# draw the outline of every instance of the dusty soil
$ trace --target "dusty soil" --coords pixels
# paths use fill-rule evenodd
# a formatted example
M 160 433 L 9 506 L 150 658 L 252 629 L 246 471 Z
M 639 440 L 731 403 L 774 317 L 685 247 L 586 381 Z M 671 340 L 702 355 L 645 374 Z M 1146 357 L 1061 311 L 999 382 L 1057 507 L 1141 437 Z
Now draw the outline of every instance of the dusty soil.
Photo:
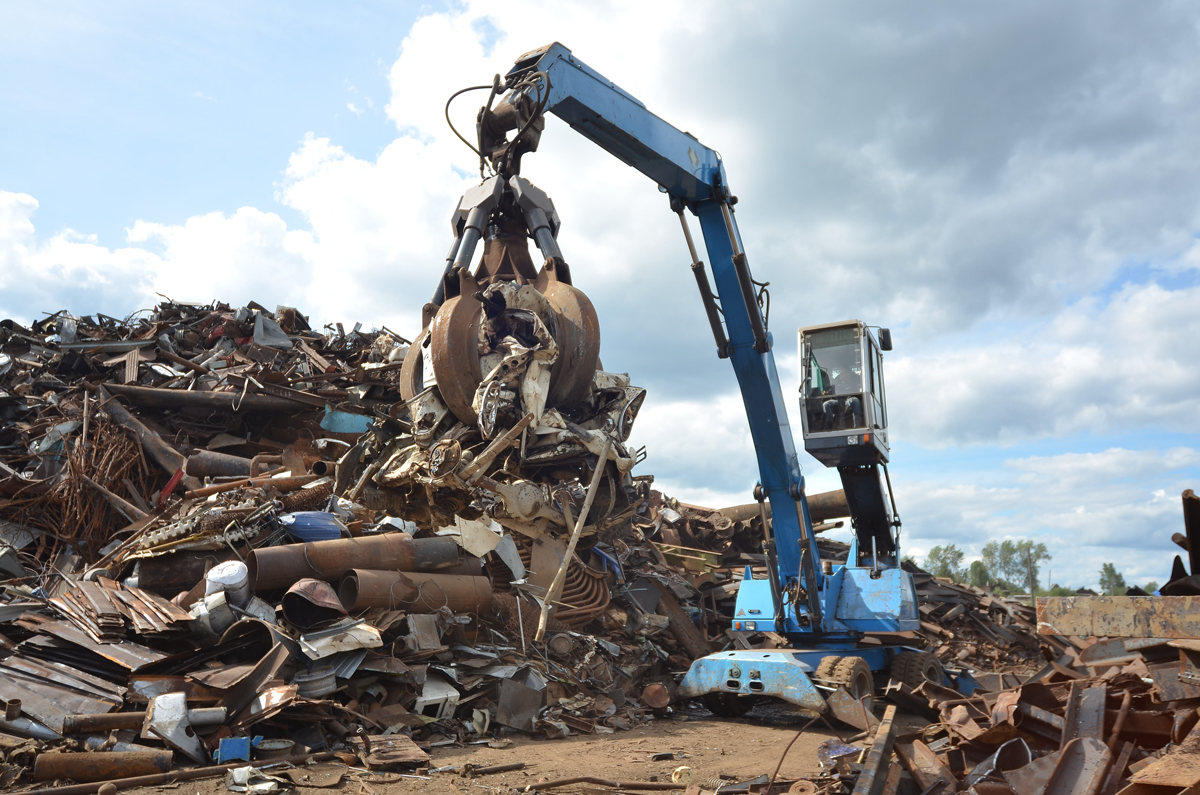
M 785 747 L 808 720 L 802 715 L 784 708 L 762 705 L 744 719 L 713 718 L 701 710 L 685 710 L 683 714 L 660 719 L 632 730 L 608 735 L 584 735 L 550 741 L 517 734 L 511 737 L 511 744 L 503 748 L 480 746 L 433 748 L 431 767 L 470 764 L 478 766 L 525 762 L 525 770 L 465 780 L 454 772 L 434 773 L 429 780 L 411 778 L 384 784 L 366 774 L 359 778 L 367 787 L 348 777 L 339 787 L 325 792 L 358 795 L 402 795 L 406 793 L 442 792 L 461 795 L 479 791 L 509 792 L 540 781 L 587 775 L 624 781 L 670 781 L 671 771 L 684 764 L 694 769 L 698 782 L 723 775 L 742 780 L 773 772 Z M 835 736 L 819 722 L 803 734 L 792 747 L 780 771 L 780 778 L 797 778 L 819 771 L 816 750 L 820 743 Z M 130 791 L 141 795 L 168 790 L 181 795 L 224 795 L 223 778 L 180 783 L 167 788 L 147 788 Z M 601 791 L 592 785 L 573 785 L 555 791 L 563 794 Z M 652 762 L 651 755 L 672 752 L 673 759 Z M 300 788 L 301 795 L 321 795 L 316 788 Z M 843 737 L 851 737 L 855 729 L 838 728 Z

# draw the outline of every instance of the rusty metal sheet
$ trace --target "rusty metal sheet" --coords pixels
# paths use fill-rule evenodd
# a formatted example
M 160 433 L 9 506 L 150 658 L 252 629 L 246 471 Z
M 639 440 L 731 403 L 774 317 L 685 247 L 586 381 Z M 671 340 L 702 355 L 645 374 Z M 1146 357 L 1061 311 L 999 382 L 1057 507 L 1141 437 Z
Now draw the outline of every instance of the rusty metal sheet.
M 1200 784 L 1200 754 L 1177 751 L 1168 754 L 1146 766 L 1132 775 L 1131 782 L 1135 784 L 1180 787 L 1189 787 Z
M 1076 597 L 1038 597 L 1037 602 L 1037 633 L 1043 635 L 1121 638 L 1159 638 L 1163 639 L 1200 638 L 1200 596 L 1148 597 L 1080 596 Z
M 388 736 L 378 735 L 352 737 L 347 740 L 355 750 L 359 751 L 360 755 L 371 769 L 386 769 L 399 766 L 410 767 L 428 763 L 431 757 L 424 751 L 406 734 L 393 734 Z
M 839 721 L 863 731 L 870 731 L 879 725 L 879 721 L 862 702 L 855 698 L 844 688 L 839 687 L 826 700 L 832 712 L 833 717 Z
M 60 683 L 102 698 L 106 697 L 114 699 L 119 703 L 125 694 L 126 688 L 103 679 L 86 673 L 57 662 L 32 659 L 19 654 L 15 654 L 4 660 L 3 667 L 14 668 L 24 671 L 31 675 L 48 681 Z
M 236 714 L 253 701 L 269 682 L 274 679 L 289 657 L 287 649 L 278 642 L 254 667 L 251 672 L 238 680 L 236 684 L 225 694 L 219 705 L 225 707 L 230 715 Z
M 1011 786 L 1014 792 L 1024 795 L 1042 795 L 1059 761 L 1061 752 L 1055 752 L 1047 756 L 1033 761 L 1029 764 L 1015 770 L 1003 771 L 1002 774 Z
M 1045 791 L 1046 795 L 1090 795 L 1096 792 L 1102 782 L 1110 757 L 1109 749 L 1103 742 L 1089 737 L 1081 737 L 1072 740 L 1062 749 L 1058 762 L 1047 784 Z
M 190 681 L 182 675 L 135 675 L 129 678 L 129 699 L 134 702 L 147 701 L 155 696 L 170 692 L 186 692 L 190 703 L 216 703 L 224 693 L 204 686 L 199 683 Z
M 271 718 L 290 704 L 298 697 L 298 686 L 293 684 L 270 688 L 257 695 L 237 716 L 234 720 L 232 726 L 241 729 Z
M 500 681 L 496 721 L 501 724 L 521 731 L 530 732 L 534 731 L 534 721 L 543 702 L 543 693 L 509 679 Z
M 1090 737 L 1103 741 L 1104 737 L 1105 717 L 1105 706 L 1107 694 L 1107 687 L 1103 684 L 1083 689 L 1079 702 L 1079 707 L 1075 717 L 1074 737 Z
M 64 720 L 68 712 L 54 702 L 46 699 L 29 689 L 22 687 L 10 678 L 0 676 L 0 698 L 5 701 L 16 700 L 21 701 L 21 711 L 61 735 Z
M 221 690 L 227 690 L 233 687 L 253 671 L 255 665 L 251 663 L 241 663 L 202 670 L 186 674 L 187 678 L 210 688 Z
M 77 645 L 132 671 L 159 660 L 165 659 L 167 655 L 136 643 L 125 641 L 118 643 L 97 643 L 76 627 L 64 621 L 45 620 L 40 622 L 38 630 Z
M 1200 697 L 1200 686 L 1185 682 L 1180 678 L 1181 664 L 1178 660 L 1148 665 L 1150 677 L 1154 682 L 1161 701 L 1165 702 L 1182 700 Z
M 958 787 L 958 782 L 951 771 L 925 743 L 915 739 L 912 743 L 897 743 L 894 748 L 904 765 L 916 780 L 922 791 L 928 791 L 942 781 L 943 793 L 953 793 Z
M 66 683 L 48 680 L 8 666 L 0 668 L 0 677 L 5 677 L 13 684 L 27 691 L 35 693 L 70 714 L 77 713 L 95 713 L 112 711 L 121 705 L 123 698 L 96 694 L 92 691 L 76 688 Z
M 1100 665 L 1114 665 L 1126 663 L 1141 657 L 1140 653 L 1128 649 L 1123 638 L 1111 638 L 1096 643 L 1083 650 L 1079 655 L 1080 663 L 1087 666 Z

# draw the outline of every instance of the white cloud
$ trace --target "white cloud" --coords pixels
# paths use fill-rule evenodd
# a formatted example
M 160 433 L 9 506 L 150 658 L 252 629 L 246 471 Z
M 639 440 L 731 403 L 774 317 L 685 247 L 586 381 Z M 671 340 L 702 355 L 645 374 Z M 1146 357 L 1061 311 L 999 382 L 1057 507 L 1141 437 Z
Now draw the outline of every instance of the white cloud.
M 1065 585 L 1096 587 L 1101 563 L 1112 562 L 1131 582 L 1165 581 L 1178 548 L 1170 541 L 1172 533 L 1182 531 L 1181 491 L 1190 485 L 1200 467 L 1200 451 L 1188 448 L 1134 450 L 1114 448 L 1095 453 L 1069 453 L 1006 460 L 1005 470 L 983 476 L 946 471 L 936 483 L 907 478 L 901 465 L 893 468 L 909 551 L 923 554 L 937 544 L 955 544 L 970 554 L 977 554 L 989 540 L 1030 539 L 1046 543 L 1053 557 L 1047 567 L 1056 581 Z
M 241 304 L 253 299 L 269 305 L 293 304 L 306 298 L 313 271 L 309 260 L 313 243 L 311 233 L 289 229 L 279 215 L 244 206 L 228 218 L 219 212 L 191 217 L 183 225 L 167 225 L 138 220 L 126 236 L 130 243 L 160 246 L 163 252 L 161 262 L 153 271 L 153 287 L 156 292 L 178 300 L 210 301 L 216 298 Z
M 55 312 L 67 302 L 73 309 L 85 304 L 109 302 L 116 312 L 133 311 L 138 298 L 131 302 L 129 293 L 144 293 L 148 273 L 159 260 L 155 255 L 142 249 L 130 248 L 111 251 L 68 229 L 44 241 L 38 241 L 33 221 L 38 202 L 30 195 L 0 191 L 0 315 L 28 322 L 37 318 L 39 312 Z
M 1200 361 L 1187 341 L 1200 338 L 1200 286 L 1170 290 L 1151 282 L 1128 285 L 1114 293 L 1105 304 L 1094 298 L 1082 300 L 1047 324 L 1021 330 L 997 342 L 980 344 L 978 337 L 949 351 L 895 357 L 886 364 L 892 424 L 900 438 L 928 446 L 979 443 L 1010 443 L 1030 438 L 1070 435 L 1084 431 L 1102 433 L 1157 427 L 1200 434 Z

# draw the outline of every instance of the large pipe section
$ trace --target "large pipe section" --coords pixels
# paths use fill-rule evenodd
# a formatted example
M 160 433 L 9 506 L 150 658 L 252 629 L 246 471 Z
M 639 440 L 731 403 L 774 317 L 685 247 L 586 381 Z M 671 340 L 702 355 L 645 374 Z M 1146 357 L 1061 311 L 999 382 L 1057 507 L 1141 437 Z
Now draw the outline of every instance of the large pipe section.
M 145 723 L 146 711 L 126 712 L 68 715 L 63 720 L 63 734 L 89 734 L 114 730 L 141 729 Z M 188 709 L 188 722 L 194 726 L 213 726 L 222 724 L 227 716 L 225 707 Z
M 839 490 L 810 495 L 806 495 L 811 521 L 815 524 L 833 519 L 850 516 L 849 509 L 844 490 Z M 752 503 L 719 509 L 719 513 L 734 521 L 745 521 L 759 517 L 759 503 Z M 770 516 L 770 504 L 766 503 L 767 516 Z
M 460 561 L 460 548 L 455 540 L 449 537 L 435 537 L 415 540 L 404 532 L 392 532 L 379 535 L 338 539 L 260 548 L 252 552 L 246 559 L 250 579 L 257 590 L 270 590 L 289 587 L 300 579 L 309 578 L 336 583 L 350 570 L 355 568 L 400 571 L 430 571 L 457 565 Z
M 405 533 L 396 532 L 356 538 L 346 538 L 261 548 L 253 551 L 246 559 L 250 579 L 256 590 L 270 590 L 289 587 L 301 579 L 308 578 L 337 582 L 350 569 L 369 566 L 397 570 L 413 570 L 416 556 L 412 537 Z
M 245 477 L 252 474 L 251 469 L 252 459 L 206 450 L 202 450 L 192 453 L 187 459 L 185 470 L 186 474 L 199 478 L 210 477 Z
M 69 779 L 81 783 L 106 781 L 121 777 L 138 776 L 168 773 L 172 768 L 172 754 L 169 750 L 144 752 L 42 753 L 36 755 L 34 766 L 34 780 L 38 782 Z
M 486 577 L 361 569 L 351 569 L 338 586 L 338 596 L 347 612 L 352 614 L 371 608 L 403 609 L 416 613 L 433 613 L 446 606 L 456 613 L 478 613 L 490 607 L 492 598 L 491 582 Z

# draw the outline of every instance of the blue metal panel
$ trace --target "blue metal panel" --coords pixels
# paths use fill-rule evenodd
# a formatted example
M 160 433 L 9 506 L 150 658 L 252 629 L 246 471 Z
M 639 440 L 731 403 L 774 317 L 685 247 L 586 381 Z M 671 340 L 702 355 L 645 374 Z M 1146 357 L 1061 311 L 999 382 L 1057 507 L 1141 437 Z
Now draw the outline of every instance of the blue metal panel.
M 745 577 L 741 582 L 737 595 L 735 608 L 734 629 L 745 631 L 783 631 L 775 627 L 773 598 L 769 580 L 754 580 Z M 745 622 L 754 622 L 754 628 L 745 627 Z M 739 627 L 740 622 L 743 626 Z
M 841 571 L 843 578 L 836 610 L 836 619 L 850 628 L 862 632 L 906 631 L 919 629 L 915 595 L 911 575 L 899 569 L 884 569 L 879 571 L 877 578 L 871 578 L 872 570 L 867 568 L 844 567 Z
M 710 693 L 732 693 L 747 696 L 775 697 L 816 712 L 825 712 L 825 700 L 808 677 L 814 668 L 801 660 L 797 652 L 771 651 L 736 651 L 718 653 L 694 661 L 680 684 L 678 695 L 684 698 L 694 698 Z
M 966 696 L 970 697 L 977 691 L 983 690 L 978 681 L 965 669 L 957 672 L 954 676 L 950 677 L 956 690 Z
M 824 586 L 822 590 L 822 600 L 823 616 L 828 617 L 836 617 L 837 605 L 845 574 L 845 566 L 834 567 L 833 575 L 824 576 Z M 827 620 L 827 625 L 832 625 L 832 620 Z

